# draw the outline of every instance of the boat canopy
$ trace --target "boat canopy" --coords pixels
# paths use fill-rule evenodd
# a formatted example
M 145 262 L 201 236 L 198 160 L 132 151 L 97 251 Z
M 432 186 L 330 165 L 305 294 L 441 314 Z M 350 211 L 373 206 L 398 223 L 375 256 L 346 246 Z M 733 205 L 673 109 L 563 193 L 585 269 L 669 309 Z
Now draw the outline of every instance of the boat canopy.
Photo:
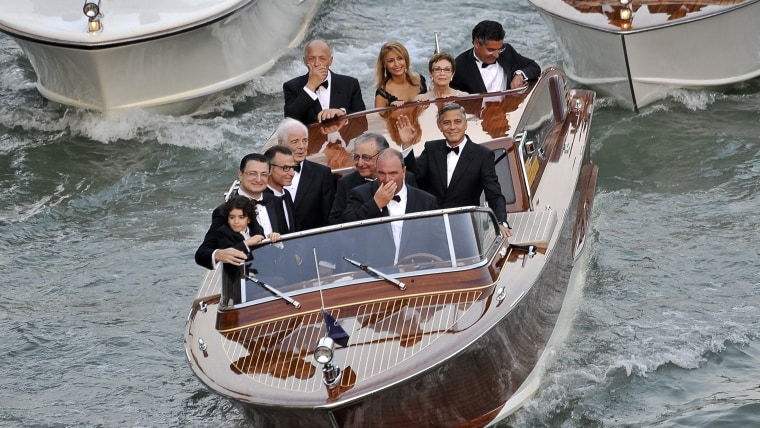
M 502 240 L 498 232 L 497 220 L 490 209 L 479 207 L 465 207 L 373 219 L 343 224 L 285 236 L 282 241 L 272 244 L 267 241 L 253 250 L 254 259 L 248 266 L 227 268 L 224 277 L 222 302 L 235 305 L 250 305 L 315 291 L 317 287 L 330 288 L 347 286 L 385 279 L 390 287 L 405 287 L 395 277 L 470 269 L 487 263 Z M 401 230 L 398 245 L 394 242 L 394 227 Z

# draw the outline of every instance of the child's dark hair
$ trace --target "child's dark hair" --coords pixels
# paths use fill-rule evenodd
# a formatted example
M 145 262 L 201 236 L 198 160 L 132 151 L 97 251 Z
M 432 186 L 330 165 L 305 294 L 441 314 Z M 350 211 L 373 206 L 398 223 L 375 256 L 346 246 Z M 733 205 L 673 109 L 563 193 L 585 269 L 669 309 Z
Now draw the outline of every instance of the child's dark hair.
M 251 222 L 255 219 L 256 213 L 255 209 L 256 203 L 252 200 L 242 196 L 232 196 L 223 206 L 221 212 L 224 218 L 227 218 L 233 209 L 241 209 L 244 215 L 248 217 L 250 222 Z

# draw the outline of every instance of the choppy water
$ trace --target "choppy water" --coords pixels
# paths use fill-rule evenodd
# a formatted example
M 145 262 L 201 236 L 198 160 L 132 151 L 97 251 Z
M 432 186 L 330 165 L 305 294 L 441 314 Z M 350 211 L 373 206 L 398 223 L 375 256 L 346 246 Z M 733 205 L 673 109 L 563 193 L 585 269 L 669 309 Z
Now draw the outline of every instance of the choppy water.
M 228 401 L 208 392 L 186 365 L 181 331 L 204 270 L 193 263 L 192 255 L 208 225 L 209 214 L 234 176 L 239 157 L 259 147 L 282 115 L 281 82 L 303 72 L 298 48 L 286 54 L 269 73 L 227 95 L 215 107 L 199 117 L 168 117 L 135 112 L 108 117 L 49 104 L 36 92 L 34 71 L 10 38 L 0 35 L 0 267 L 3 279 L 0 306 L 0 426 L 245 426 L 245 421 Z M 584 275 L 576 313 L 534 399 L 502 426 L 621 427 L 748 427 L 760 421 L 760 345 L 758 341 L 760 225 L 760 79 L 721 92 L 679 91 L 635 115 L 600 97 L 592 126 L 592 157 L 600 167 L 596 204 L 585 258 L 577 265 Z M 388 1 L 327 1 L 308 34 L 334 41 L 336 71 L 357 76 L 362 82 L 366 103 L 372 105 L 372 70 L 377 50 L 386 40 L 399 39 L 412 51 L 414 68 L 424 71 L 435 31 L 440 31 L 442 48 L 455 53 L 467 49 L 470 29 L 480 19 L 498 19 L 508 28 L 508 40 L 543 66 L 560 65 L 561 58 L 544 23 L 527 2 Z

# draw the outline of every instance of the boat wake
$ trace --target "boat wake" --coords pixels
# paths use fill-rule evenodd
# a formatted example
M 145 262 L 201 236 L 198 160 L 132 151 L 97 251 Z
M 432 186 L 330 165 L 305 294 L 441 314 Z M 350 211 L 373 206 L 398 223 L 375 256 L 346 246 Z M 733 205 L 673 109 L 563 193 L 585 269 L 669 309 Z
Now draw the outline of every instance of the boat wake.
M 593 251 L 593 243 L 587 242 L 587 246 L 575 263 L 571 274 L 562 308 L 558 317 L 556 327 L 548 341 L 545 349 L 537 363 L 535 368 L 525 381 L 521 387 L 505 405 L 500 414 L 494 419 L 495 426 L 531 426 L 526 417 L 532 418 L 536 415 L 545 415 L 547 411 L 556 408 L 556 401 L 548 397 L 556 395 L 556 390 L 552 387 L 556 382 L 552 379 L 544 379 L 551 366 L 555 363 L 565 347 L 565 342 L 571 331 L 578 311 L 591 261 L 590 255 Z M 591 239 L 593 234 L 589 233 L 586 239 Z
M 10 207 L 0 209 L 0 225 L 22 223 L 44 210 L 49 209 L 58 205 L 69 199 L 71 195 L 67 194 L 63 183 L 56 186 L 54 193 L 43 196 L 37 200 L 19 204 L 15 203 Z M 7 201 L 12 199 L 13 195 L 19 188 L 13 187 L 0 191 L 0 198 Z
M 17 139 L 11 138 L 0 140 L 0 153 L 70 140 L 79 137 L 105 144 L 127 141 L 131 143 L 155 143 L 197 149 L 216 150 L 229 143 L 248 141 L 265 141 L 269 134 L 258 129 L 269 129 L 269 125 L 250 129 L 251 124 L 260 123 L 255 112 L 237 117 L 212 117 L 166 116 L 139 110 L 135 110 L 106 115 L 81 109 L 51 106 L 47 109 L 16 110 L 0 108 L 0 127 L 12 129 L 20 127 L 20 131 L 37 136 L 33 138 Z

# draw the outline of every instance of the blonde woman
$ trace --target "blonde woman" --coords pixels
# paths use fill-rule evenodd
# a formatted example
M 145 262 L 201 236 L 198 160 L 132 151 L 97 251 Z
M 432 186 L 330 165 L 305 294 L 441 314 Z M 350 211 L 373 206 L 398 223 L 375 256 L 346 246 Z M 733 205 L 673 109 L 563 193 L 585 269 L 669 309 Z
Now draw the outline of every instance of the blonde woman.
M 400 106 L 409 101 L 414 101 L 418 94 L 427 92 L 425 80 L 422 76 L 410 70 L 410 60 L 408 51 L 400 42 L 392 41 L 382 45 L 377 59 L 376 72 L 377 87 L 375 101 L 375 107 Z

